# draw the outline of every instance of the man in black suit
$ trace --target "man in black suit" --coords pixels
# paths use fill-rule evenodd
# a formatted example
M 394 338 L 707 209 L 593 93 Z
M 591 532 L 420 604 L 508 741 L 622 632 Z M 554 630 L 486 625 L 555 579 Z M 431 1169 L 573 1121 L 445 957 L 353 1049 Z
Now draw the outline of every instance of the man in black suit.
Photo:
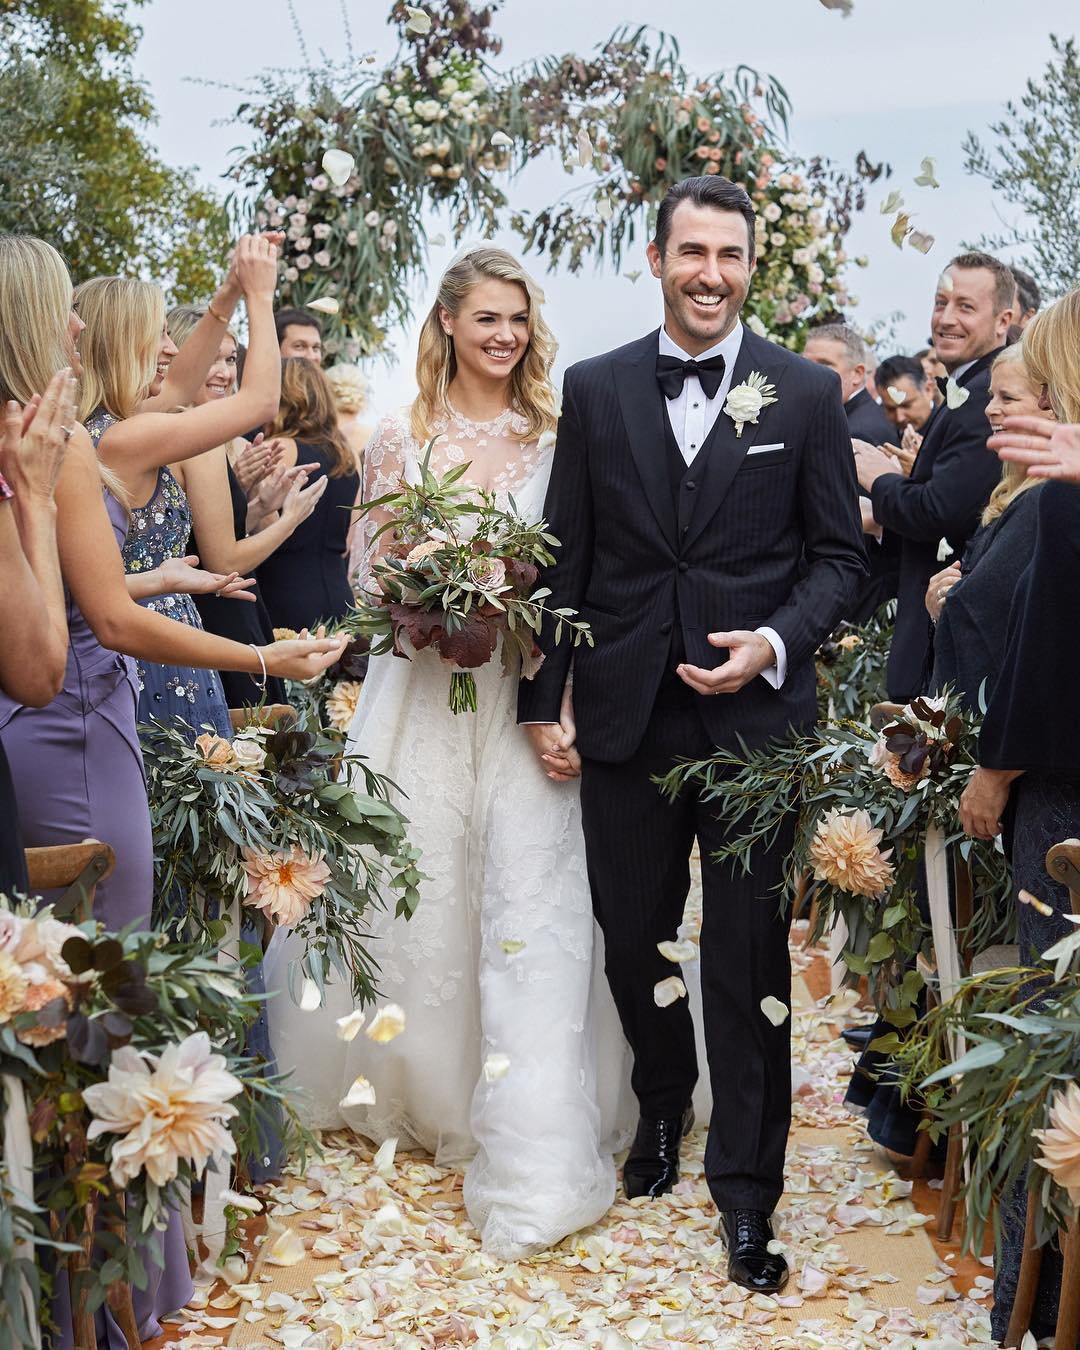
M 907 450 L 911 435 L 918 437 L 920 442 L 943 399 L 934 378 L 926 373 L 922 362 L 916 357 L 897 355 L 883 359 L 875 369 L 874 378 L 882 411 L 894 430 L 887 439 L 887 444 L 899 444 Z
M 752 875 L 714 862 L 729 825 L 693 786 L 668 805 L 652 781 L 682 758 L 708 758 L 717 747 L 758 746 L 816 720 L 814 652 L 843 611 L 866 570 L 849 436 L 836 381 L 830 374 L 746 330 L 738 319 L 754 268 L 754 212 L 745 190 L 720 177 L 702 176 L 676 184 L 661 204 L 647 256 L 664 296 L 664 327 L 568 370 L 545 514 L 562 547 L 545 577 L 554 607 L 572 606 L 590 623 L 596 644 L 573 653 L 573 705 L 577 743 L 558 724 L 571 662 L 570 647 L 544 638 L 546 659 L 534 681 L 521 683 L 519 715 L 551 776 L 581 768 L 583 825 L 594 908 L 605 937 L 608 977 L 634 1057 L 633 1083 L 642 1117 L 623 1175 L 628 1195 L 659 1195 L 674 1185 L 697 1072 L 692 1021 L 685 999 L 658 1008 L 653 987 L 675 972 L 656 947 L 676 935 L 689 887 L 689 857 L 697 840 L 705 892 L 700 964 L 713 1105 L 705 1167 L 729 1250 L 731 1276 L 749 1289 L 778 1289 L 788 1274 L 782 1257 L 769 1252 L 771 1213 L 780 1195 L 790 1112 L 790 1039 L 788 1018 L 777 1027 L 764 1011 L 790 1002 L 789 913 L 779 894 L 794 822 L 754 855 Z
M 882 407 L 866 390 L 868 356 L 865 341 L 858 332 L 846 324 L 834 323 L 813 329 L 808 336 L 803 354 L 811 361 L 834 371 L 839 378 L 850 437 L 878 446 L 895 440 L 895 432 Z M 866 624 L 879 607 L 897 596 L 901 544 L 898 537 L 878 526 L 873 519 L 868 498 L 861 500 L 870 569 L 870 574 L 843 616 L 849 623 Z
M 933 634 L 924 601 L 928 580 L 939 570 L 947 550 L 959 560 L 1000 475 L 1000 465 L 986 447 L 989 429 L 984 410 L 989 400 L 989 370 L 1011 323 L 1015 282 L 1008 267 L 990 255 L 974 251 L 954 258 L 939 279 L 931 322 L 934 349 L 948 372 L 946 403 L 932 419 L 909 477 L 903 476 L 880 450 L 864 445 L 856 448 L 856 467 L 861 488 L 870 495 L 875 521 L 902 537 L 897 617 L 886 677 L 889 698 L 905 703 L 923 690 Z

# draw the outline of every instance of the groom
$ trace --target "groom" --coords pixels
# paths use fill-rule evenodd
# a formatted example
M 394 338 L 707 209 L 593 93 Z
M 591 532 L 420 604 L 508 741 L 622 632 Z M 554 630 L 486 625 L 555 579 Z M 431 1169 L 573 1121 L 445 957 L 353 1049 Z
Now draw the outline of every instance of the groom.
M 691 1097 L 698 1074 L 693 1026 L 686 999 L 658 1008 L 653 987 L 677 971 L 656 949 L 677 933 L 689 887 L 689 857 L 698 841 L 705 899 L 700 948 L 705 1031 L 713 1104 L 704 1165 L 728 1248 L 730 1278 L 755 1291 L 779 1290 L 788 1276 L 784 1259 L 768 1250 L 771 1214 L 782 1192 L 790 1107 L 790 1031 L 762 1013 L 763 998 L 790 1003 L 789 918 L 776 893 L 795 823 L 752 857 L 752 876 L 712 862 L 730 826 L 691 786 L 670 806 L 652 781 L 682 758 L 705 759 L 718 747 L 756 746 L 816 721 L 814 651 L 841 616 L 866 572 L 851 443 L 836 375 L 748 332 L 739 319 L 754 268 L 755 216 L 746 191 L 719 176 L 701 176 L 674 185 L 660 206 L 647 260 L 664 293 L 664 325 L 659 331 L 568 369 L 545 515 L 562 548 L 546 576 L 552 608 L 573 607 L 590 623 L 596 645 L 574 651 L 572 700 L 577 735 L 557 725 L 572 656 L 570 644 L 544 641 L 546 659 L 534 681 L 521 683 L 518 715 L 552 777 L 580 770 L 584 835 L 595 914 L 605 937 L 607 974 L 633 1056 L 640 1122 L 623 1174 L 628 1196 L 660 1196 L 677 1182 L 680 1141 L 692 1124 Z M 752 391 L 761 376 L 775 400 L 760 409 Z

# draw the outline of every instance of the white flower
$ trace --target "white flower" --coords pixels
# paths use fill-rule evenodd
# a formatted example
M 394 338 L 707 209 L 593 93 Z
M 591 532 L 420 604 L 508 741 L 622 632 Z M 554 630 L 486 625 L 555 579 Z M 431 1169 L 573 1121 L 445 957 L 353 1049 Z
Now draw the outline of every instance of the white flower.
M 359 242 L 359 236 L 357 230 L 350 230 L 346 237 L 346 244 L 351 247 L 356 247 Z
M 296 266 L 303 271 L 311 267 L 312 261 L 311 257 L 305 253 L 300 255 L 296 259 Z
M 232 743 L 232 752 L 238 766 L 242 769 L 257 771 L 264 766 L 267 756 L 266 752 L 257 736 L 249 736 L 242 733 L 235 737 Z
M 313 261 L 320 267 L 328 267 L 332 262 L 331 254 L 326 250 L 319 250 L 313 256 Z
M 780 218 L 782 214 L 781 207 L 775 202 L 769 202 L 763 209 L 762 214 L 765 220 L 771 223 L 777 222 Z
M 380 219 L 379 211 L 371 210 L 364 216 L 364 222 L 368 227 L 373 228 L 379 225 Z
M 108 1132 L 124 1136 L 112 1145 L 110 1172 L 115 1183 L 123 1188 L 144 1171 L 160 1187 L 177 1177 L 180 1158 L 187 1159 L 198 1173 L 203 1171 L 210 1158 L 233 1154 L 236 1146 L 224 1122 L 238 1114 L 228 1100 L 242 1091 L 242 1083 L 227 1070 L 224 1056 L 213 1054 L 207 1032 L 198 1032 L 166 1048 L 161 1056 L 143 1055 L 128 1045 L 113 1051 L 106 1082 L 90 1085 L 82 1095 L 94 1118 L 86 1135 L 90 1141 Z
M 431 17 L 425 10 L 406 5 L 406 12 L 409 17 L 404 30 L 407 34 L 422 36 L 427 34 L 431 31 L 432 23 Z
M 951 374 L 946 381 L 946 405 L 951 410 L 956 410 L 966 402 L 970 396 L 970 391 L 966 388 L 959 385 Z
M 302 235 L 295 240 L 297 252 L 305 253 L 311 248 L 312 242 L 310 236 Z
M 320 240 L 325 240 L 331 235 L 331 226 L 325 222 L 320 222 L 314 226 L 312 232 L 315 239 Z
M 311 181 L 311 187 L 313 191 L 326 191 L 330 184 L 330 179 L 324 174 L 318 174 Z
M 306 215 L 310 209 L 310 202 L 305 199 L 299 199 L 296 203 L 296 210 L 299 214 Z
M 743 426 L 747 423 L 756 424 L 761 410 L 776 401 L 774 388 L 761 373 L 753 372 L 744 383 L 734 387 L 729 391 L 723 410 L 736 424 L 736 436 L 741 437 Z
M 298 280 L 299 272 L 295 266 L 290 266 L 285 269 L 283 275 L 285 280 L 289 282 L 294 282 Z
M 385 106 L 391 102 L 392 96 L 388 87 L 384 84 L 380 84 L 374 91 L 374 96 L 377 102 Z
M 382 227 L 382 233 L 387 236 L 391 237 L 397 234 L 398 227 L 397 222 L 393 220 L 386 220 Z

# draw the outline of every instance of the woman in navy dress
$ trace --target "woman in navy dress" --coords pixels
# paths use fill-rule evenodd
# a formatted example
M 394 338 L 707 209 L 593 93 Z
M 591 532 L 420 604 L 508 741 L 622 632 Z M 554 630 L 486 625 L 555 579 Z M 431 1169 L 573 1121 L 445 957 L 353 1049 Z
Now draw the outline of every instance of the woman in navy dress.
M 17 808 L 27 846 L 73 843 L 92 835 L 114 846 L 117 868 L 96 890 L 93 916 L 114 931 L 134 922 L 148 925 L 154 893 L 150 820 L 136 726 L 136 677 L 132 657 L 184 667 L 262 670 L 296 679 L 310 678 L 339 658 L 344 643 L 309 640 L 274 644 L 258 650 L 209 635 L 142 608 L 129 596 L 119 547 L 127 530 L 127 510 L 109 488 L 123 493 L 113 476 L 101 468 L 86 429 L 75 423 L 56 488 L 56 535 L 65 594 L 69 645 L 63 688 L 47 707 L 37 708 L 0 694 L 0 741 L 11 765 Z M 25 237 L 0 236 L 0 385 L 0 399 L 27 403 L 62 365 L 75 365 L 79 320 L 71 315 L 72 286 L 62 259 L 48 244 Z M 143 1340 L 160 1334 L 160 1316 L 182 1307 L 193 1291 L 180 1215 L 174 1214 L 165 1232 L 147 1237 L 143 1254 L 149 1277 L 146 1289 L 133 1291 L 135 1311 Z M 98 1313 L 99 1342 L 113 1350 L 126 1350 L 126 1341 L 106 1308 Z M 65 1281 L 59 1281 L 55 1311 L 61 1347 L 72 1345 Z M 7 335 L 16 333 L 23 339 L 16 351 Z

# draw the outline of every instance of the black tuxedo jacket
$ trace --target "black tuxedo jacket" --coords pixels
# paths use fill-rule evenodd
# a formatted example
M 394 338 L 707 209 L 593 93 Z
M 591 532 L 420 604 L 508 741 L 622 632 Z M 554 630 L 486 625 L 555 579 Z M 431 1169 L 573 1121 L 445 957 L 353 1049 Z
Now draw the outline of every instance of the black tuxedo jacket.
M 694 493 L 692 513 L 680 538 L 665 442 L 666 405 L 655 378 L 658 332 L 568 369 L 545 515 L 561 546 L 543 582 L 552 588 L 551 606 L 576 608 L 593 629 L 595 647 L 554 644 L 548 630 L 541 639 L 547 657 L 535 679 L 520 683 L 519 721 L 558 721 L 562 691 L 573 655 L 577 743 L 583 756 L 616 764 L 630 758 L 643 738 L 662 678 L 670 664 L 675 616 L 679 617 L 687 661 L 711 669 L 728 655 L 707 643 L 708 632 L 772 626 L 786 645 L 788 672 L 779 692 L 758 676 L 735 695 L 696 696 L 706 728 L 717 746 L 734 746 L 741 735 L 752 746 L 816 720 L 814 651 L 834 626 L 866 571 L 850 437 L 835 375 L 745 330 L 731 387 L 758 371 L 774 386 L 777 399 L 737 436 L 734 421 L 721 411 L 702 474 L 684 480 L 681 491 Z
M 940 408 L 929 424 L 909 479 L 894 473 L 877 478 L 870 493 L 876 521 L 902 538 L 896 624 L 887 670 L 887 686 L 890 699 L 906 702 L 923 690 L 933 630 L 924 603 L 929 578 L 948 564 L 938 559 L 939 542 L 945 538 L 953 551 L 948 561 L 959 560 L 970 537 L 977 529 L 982 511 L 1001 476 L 1001 465 L 986 445 L 990 430 L 985 413 L 989 397 L 989 372 L 996 350 L 979 359 L 957 382 L 969 391 L 969 398 L 957 409 Z
M 843 405 L 851 437 L 864 440 L 876 446 L 886 443 L 896 444 L 898 440 L 898 433 L 881 407 L 864 387 Z
M 897 595 L 899 577 L 901 540 L 889 530 L 883 530 L 881 540 L 869 539 L 865 541 L 869 560 L 870 576 L 858 591 L 844 616 L 851 623 L 866 624 L 880 606 Z M 863 388 L 844 404 L 850 435 L 876 446 L 887 443 L 897 444 L 899 434 L 880 406 Z

